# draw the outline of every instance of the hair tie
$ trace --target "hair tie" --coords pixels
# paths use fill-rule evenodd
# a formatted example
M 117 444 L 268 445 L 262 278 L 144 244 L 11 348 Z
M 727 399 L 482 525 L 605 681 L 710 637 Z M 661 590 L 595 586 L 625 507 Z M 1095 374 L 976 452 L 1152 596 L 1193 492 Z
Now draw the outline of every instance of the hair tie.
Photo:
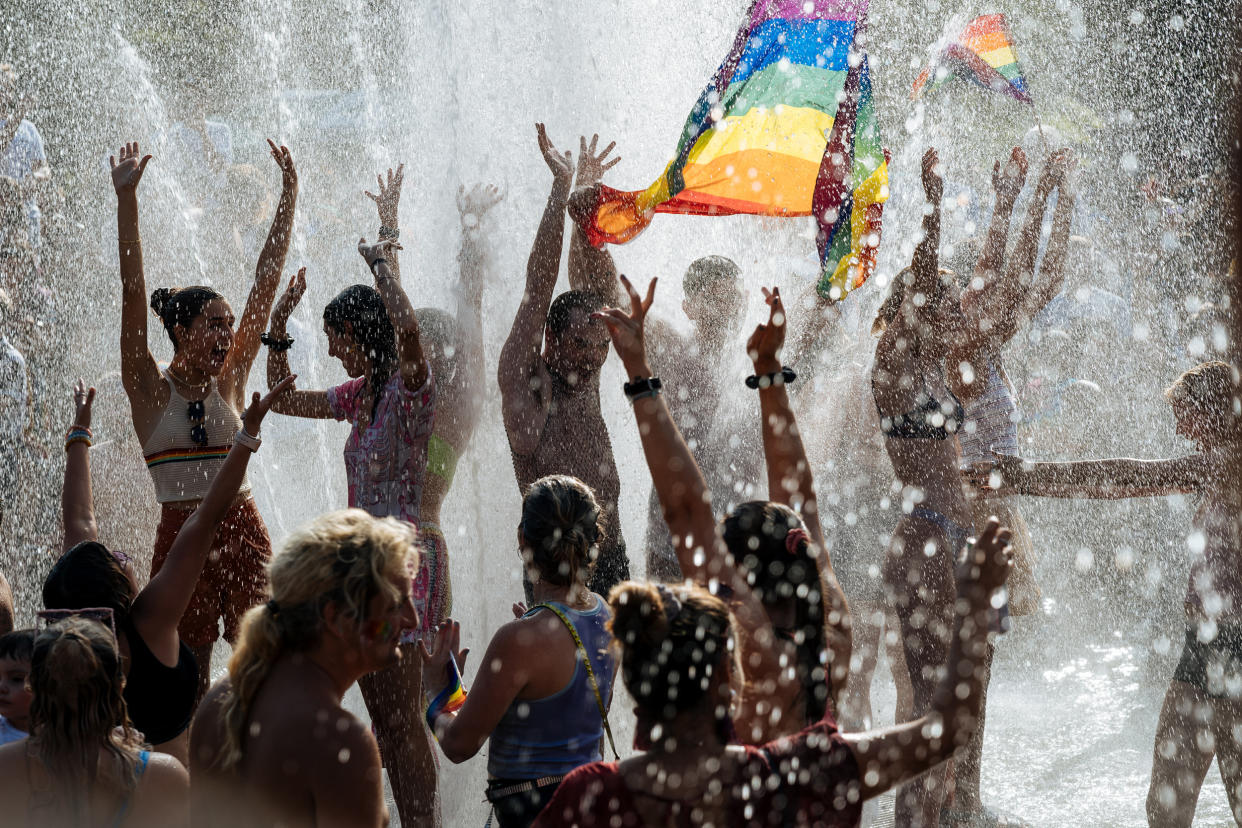
M 279 615 L 281 608 L 279 604 L 273 599 L 266 602 L 266 607 L 269 613 L 274 617 Z
M 682 610 L 682 603 L 670 589 L 665 584 L 657 584 L 656 588 L 661 597 L 663 605 L 665 618 L 666 622 L 671 626 L 679 616 Z
M 788 553 L 792 556 L 797 556 L 799 553 L 799 545 L 804 542 L 809 543 L 809 537 L 803 528 L 799 527 L 791 530 L 785 535 L 785 546 Z

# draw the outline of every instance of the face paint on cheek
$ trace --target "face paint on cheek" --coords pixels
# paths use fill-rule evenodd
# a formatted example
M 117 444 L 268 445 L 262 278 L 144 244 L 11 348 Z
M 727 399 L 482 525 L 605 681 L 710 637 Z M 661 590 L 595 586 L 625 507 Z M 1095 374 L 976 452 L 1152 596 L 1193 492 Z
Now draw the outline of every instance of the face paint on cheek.
M 364 627 L 363 634 L 367 640 L 374 641 L 384 641 L 390 639 L 393 635 L 395 628 L 393 624 L 387 620 L 370 620 Z

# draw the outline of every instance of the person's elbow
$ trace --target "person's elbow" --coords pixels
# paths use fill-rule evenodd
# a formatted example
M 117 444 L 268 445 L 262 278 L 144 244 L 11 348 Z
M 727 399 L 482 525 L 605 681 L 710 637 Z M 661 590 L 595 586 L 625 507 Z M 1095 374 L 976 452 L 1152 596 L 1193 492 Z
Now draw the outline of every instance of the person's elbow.
M 473 758 L 479 751 L 481 744 L 474 740 L 464 738 L 456 735 L 451 731 L 443 734 L 439 740 L 440 747 L 445 757 L 453 764 L 461 764 Z

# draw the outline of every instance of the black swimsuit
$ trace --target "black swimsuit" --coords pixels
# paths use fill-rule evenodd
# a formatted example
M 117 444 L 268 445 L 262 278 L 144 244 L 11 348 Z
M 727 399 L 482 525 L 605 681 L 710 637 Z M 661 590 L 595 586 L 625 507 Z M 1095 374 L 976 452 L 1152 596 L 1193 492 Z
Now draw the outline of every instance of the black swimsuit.
M 178 664 L 174 667 L 167 667 L 155 657 L 129 618 L 125 618 L 119 622 L 119 630 L 126 635 L 130 652 L 130 665 L 123 694 L 133 726 L 143 733 L 149 743 L 155 745 L 170 741 L 186 730 L 190 725 L 198 689 L 198 666 L 192 650 L 184 641 L 180 642 Z
M 904 414 L 886 415 L 881 411 L 877 402 L 876 407 L 881 419 L 881 431 L 887 437 L 898 439 L 922 439 L 945 440 L 954 435 L 965 419 L 965 412 L 959 400 L 946 388 L 953 405 L 943 404 L 931 395 L 925 386 L 919 394 L 919 405 L 912 411 Z M 874 381 L 873 377 L 873 399 L 874 403 Z

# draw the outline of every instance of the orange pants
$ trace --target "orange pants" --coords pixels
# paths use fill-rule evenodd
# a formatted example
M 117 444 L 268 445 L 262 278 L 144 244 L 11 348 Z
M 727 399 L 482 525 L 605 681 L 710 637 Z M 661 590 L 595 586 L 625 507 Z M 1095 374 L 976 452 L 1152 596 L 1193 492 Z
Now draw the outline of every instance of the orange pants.
M 179 635 L 192 649 L 212 645 L 219 637 L 218 619 L 224 618 L 224 637 L 231 643 L 236 641 L 243 615 L 251 608 L 268 600 L 268 583 L 266 565 L 271 556 L 271 540 L 253 498 L 246 497 L 231 508 L 222 521 L 189 605 L 178 626 Z M 178 533 L 193 511 L 165 504 L 157 531 L 151 573 L 153 577 L 161 568 Z

